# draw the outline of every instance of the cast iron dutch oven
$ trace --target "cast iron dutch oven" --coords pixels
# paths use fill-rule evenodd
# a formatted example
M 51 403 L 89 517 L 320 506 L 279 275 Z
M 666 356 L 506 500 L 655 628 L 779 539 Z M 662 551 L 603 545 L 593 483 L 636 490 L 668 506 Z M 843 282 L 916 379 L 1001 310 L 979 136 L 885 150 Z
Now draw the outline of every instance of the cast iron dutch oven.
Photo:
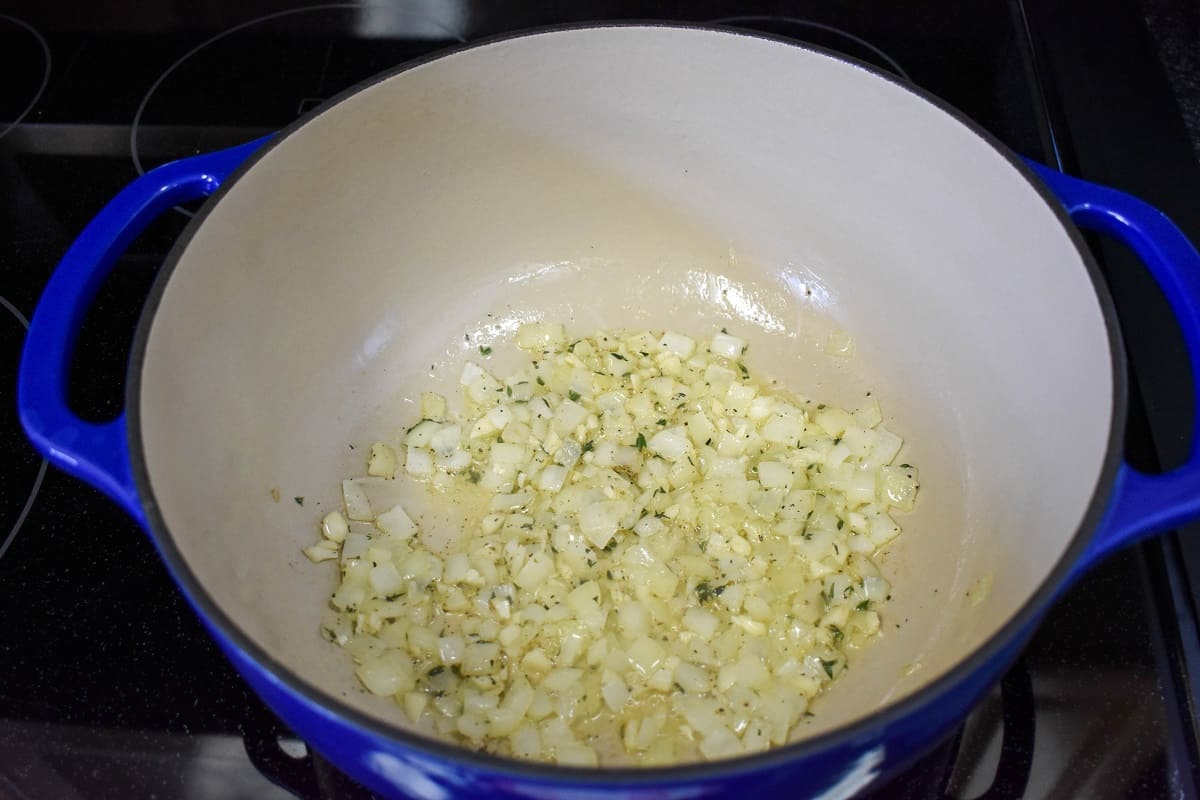
M 1136 199 L 1026 163 L 937 100 L 842 57 L 752 34 L 671 26 L 605 26 L 541 32 L 490 41 L 412 64 L 353 89 L 273 138 L 159 167 L 123 190 L 78 237 L 47 286 L 28 333 L 19 379 L 20 414 L 31 439 L 54 464 L 105 490 L 146 528 L 186 596 L 244 678 L 303 739 L 357 780 L 382 795 L 524 797 L 704 797 L 731 791 L 846 798 L 903 767 L 959 721 L 1005 669 L 1071 578 L 1118 546 L 1200 514 L 1199 456 L 1167 475 L 1141 475 L 1121 460 L 1127 377 L 1111 302 L 1076 225 L 1118 236 L 1139 254 L 1170 300 L 1196 368 L 1200 345 L 1200 256 L 1166 217 Z M 698 335 L 732 323 L 752 342 L 755 364 L 803 392 L 852 406 L 873 390 L 922 471 L 922 498 L 882 564 L 894 588 L 886 632 L 857 655 L 788 747 L 725 761 L 651 769 L 570 768 L 515 762 L 408 733 L 394 705 L 359 690 L 347 655 L 318 636 L 318 617 L 336 577 L 299 555 L 315 539 L 314 506 L 336 507 L 340 479 L 362 471 L 361 454 L 350 449 L 412 420 L 407 400 L 430 386 L 453 387 L 459 363 L 530 318 L 563 321 L 571 328 L 673 328 Z M 92 294 L 127 243 L 157 214 L 183 201 L 212 195 L 170 254 L 143 313 L 129 367 L 126 414 L 108 425 L 84 424 L 67 409 L 65 383 L 73 339 Z M 811 344 L 834 327 L 854 333 L 858 355 L 848 363 L 823 357 Z M 304 508 L 272 500 L 270 488 L 312 499 Z

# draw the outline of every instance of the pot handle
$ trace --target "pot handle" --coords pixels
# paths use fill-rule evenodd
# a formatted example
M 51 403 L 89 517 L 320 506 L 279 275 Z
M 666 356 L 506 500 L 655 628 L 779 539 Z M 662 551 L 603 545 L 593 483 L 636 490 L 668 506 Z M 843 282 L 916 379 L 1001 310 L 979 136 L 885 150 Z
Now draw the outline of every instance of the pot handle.
M 113 421 L 97 425 L 80 419 L 68 406 L 66 386 L 76 337 L 94 295 L 126 248 L 146 226 L 162 212 L 183 202 L 211 195 L 228 175 L 264 142 L 266 137 L 232 148 L 171 162 L 151 170 L 124 188 L 92 220 L 68 249 L 43 290 L 25 339 L 18 375 L 18 410 L 23 427 L 33 444 L 51 463 L 104 491 L 144 527 L 145 520 L 137 495 L 128 446 L 124 411 Z
M 1029 162 L 1035 173 L 1062 203 L 1072 219 L 1078 226 L 1116 237 L 1130 247 L 1148 267 L 1170 305 L 1185 342 L 1197 403 L 1189 456 L 1184 464 L 1161 475 L 1144 474 L 1123 463 L 1118 469 L 1107 511 L 1076 569 L 1076 575 L 1116 549 L 1156 533 L 1167 531 L 1200 517 L 1200 254 L 1174 223 L 1156 208 L 1123 192 L 1070 177 L 1041 165 Z

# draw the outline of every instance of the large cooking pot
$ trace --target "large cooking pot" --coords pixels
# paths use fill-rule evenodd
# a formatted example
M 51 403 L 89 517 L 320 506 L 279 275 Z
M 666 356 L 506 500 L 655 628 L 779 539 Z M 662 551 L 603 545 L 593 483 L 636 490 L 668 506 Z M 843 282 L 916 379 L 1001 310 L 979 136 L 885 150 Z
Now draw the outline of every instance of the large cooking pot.
M 267 703 L 306 741 L 370 789 L 387 795 L 569 797 L 629 795 L 704 796 L 730 790 L 845 798 L 907 764 L 963 717 L 1014 657 L 1068 580 L 1117 546 L 1200 514 L 1199 456 L 1168 475 L 1144 476 L 1121 462 L 1127 384 L 1112 304 L 1075 224 L 1120 236 L 1140 255 L 1170 298 L 1198 373 L 1200 258 L 1170 221 L 1138 200 L 1025 163 L 937 100 L 841 57 L 760 36 L 666 25 L 564 29 L 492 41 L 410 65 L 355 88 L 271 139 L 162 166 L 122 191 L 79 236 L 51 280 L 32 321 L 20 370 L 20 414 L 31 439 L 54 464 L 104 489 L 149 531 L 169 569 L 228 657 Z M 316 510 L 337 506 L 339 479 L 362 471 L 362 445 L 415 418 L 412 397 L 432 385 L 453 388 L 459 364 L 481 344 L 502 343 L 522 320 L 566 320 L 572 329 L 670 327 L 699 334 L 732 324 L 752 340 L 755 364 L 805 393 L 852 406 L 870 389 L 922 469 L 922 498 L 882 564 L 894 587 L 884 634 L 856 655 L 791 746 L 723 762 L 641 770 L 550 767 L 480 754 L 408 733 L 394 705 L 359 690 L 346 655 L 316 633 L 336 569 L 307 564 L 299 550 L 314 540 Z M 64 384 L 74 336 L 92 294 L 123 247 L 159 212 L 187 199 L 213 195 L 173 249 L 145 309 L 130 362 L 126 414 L 108 425 L 85 424 L 68 411 Z M 817 345 L 832 328 L 854 333 L 858 355 L 848 362 L 823 355 Z M 304 507 L 271 496 L 308 497 Z

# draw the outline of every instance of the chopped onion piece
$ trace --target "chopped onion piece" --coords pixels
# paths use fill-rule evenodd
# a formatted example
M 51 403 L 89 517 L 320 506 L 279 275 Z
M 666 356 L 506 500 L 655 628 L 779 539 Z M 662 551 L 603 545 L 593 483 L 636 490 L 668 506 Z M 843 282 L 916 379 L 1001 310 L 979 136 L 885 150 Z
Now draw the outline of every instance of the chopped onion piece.
M 405 468 L 409 475 L 419 478 L 428 476 L 433 474 L 434 470 L 433 456 L 429 451 L 410 446 L 407 451 Z
M 364 658 L 356 673 L 367 689 L 377 695 L 390 696 L 411 690 L 415 685 L 411 664 L 406 655 L 398 651 L 389 651 L 376 656 L 368 656 Z
M 321 528 L 323 536 L 330 541 L 337 543 L 343 542 L 349 532 L 349 527 L 347 521 L 339 511 L 334 511 L 327 514 L 322 520 Z
M 682 427 L 677 427 L 661 431 L 650 438 L 646 445 L 656 455 L 673 462 L 685 457 L 690 449 L 690 444 L 685 431 Z
M 621 519 L 627 511 L 627 505 L 619 501 L 611 500 L 602 500 L 589 505 L 578 514 L 578 525 L 585 538 L 596 546 L 602 548 L 607 546 L 615 534 L 620 524 Z
M 367 495 L 360 482 L 354 479 L 343 480 L 342 487 L 344 504 L 347 512 L 347 516 L 352 520 L 371 521 L 374 517 Z
M 368 475 L 377 477 L 390 478 L 394 477 L 398 465 L 396 453 L 390 446 L 384 443 L 374 443 L 371 447 L 367 470 Z
M 737 337 L 724 333 L 718 333 L 712 337 L 709 350 L 713 353 L 729 359 L 736 359 L 741 356 L 747 345 L 746 341 Z
M 419 529 L 400 505 L 396 505 L 379 516 L 375 521 L 376 527 L 390 536 L 399 539 L 408 539 L 415 535 Z
M 343 560 L 355 559 L 365 555 L 370 548 L 370 539 L 365 535 L 360 533 L 352 532 L 347 535 L 342 545 L 341 555 Z
M 559 349 L 565 344 L 566 336 L 564 325 L 552 323 L 527 323 L 520 326 L 517 331 L 516 338 L 517 346 L 526 350 L 538 351 L 555 350 Z
M 394 565 L 390 561 L 378 565 L 371 570 L 370 577 L 371 588 L 378 594 L 386 597 L 396 593 L 404 585 L 404 581 Z
M 442 424 L 431 420 L 422 420 L 412 427 L 407 433 L 405 437 L 404 444 L 410 447 L 428 447 L 433 435 L 441 429 Z
M 339 554 L 336 544 L 327 540 L 314 545 L 304 548 L 303 552 L 312 562 L 317 563 L 328 560 L 337 559 Z
M 666 331 L 658 342 L 660 348 L 677 356 L 682 359 L 689 359 L 695 350 L 696 343 L 692 338 L 672 331 Z

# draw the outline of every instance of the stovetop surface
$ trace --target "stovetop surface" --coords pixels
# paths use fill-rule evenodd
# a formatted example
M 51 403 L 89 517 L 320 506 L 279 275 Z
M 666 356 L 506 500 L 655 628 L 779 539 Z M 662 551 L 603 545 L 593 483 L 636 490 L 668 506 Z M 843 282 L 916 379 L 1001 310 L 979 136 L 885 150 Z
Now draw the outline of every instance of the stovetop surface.
M 205 634 L 143 533 L 104 496 L 44 465 L 23 437 L 12 400 L 24 324 L 59 256 L 102 204 L 141 172 L 168 160 L 230 145 L 279 128 L 355 82 L 441 47 L 530 26 L 607 19 L 720 20 L 813 42 L 873 63 L 941 96 L 1021 153 L 1135 190 L 1167 207 L 1180 202 L 1163 178 L 1195 179 L 1195 163 L 1171 166 L 1172 123 L 1139 125 L 1139 146 L 1156 154 L 1149 172 L 1124 166 L 1129 126 L 1101 126 L 1084 77 L 1105 73 L 1094 49 L 1139 16 L 1123 3 L 1088 4 L 1093 25 L 1068 36 L 1058 28 L 1072 3 L 1048 13 L 1003 0 L 909 4 L 839 0 L 835 2 L 546 4 L 533 2 L 413 4 L 402 10 L 367 3 L 215 5 L 150 14 L 87 4 L 0 10 L 0 192 L 0 411 L 0 798 L 287 797 L 274 780 L 305 796 L 366 796 L 321 760 L 310 758 L 236 675 Z M 1193 637 L 1187 563 L 1174 539 L 1122 552 L 1087 577 L 1055 607 L 1019 664 L 955 735 L 877 797 L 990 796 L 1136 798 L 1191 795 L 1196 769 L 1188 658 Z M 1136 378 L 1129 450 L 1145 466 L 1176 458 L 1192 395 L 1180 377 L 1178 343 L 1154 321 L 1162 310 L 1128 258 L 1099 240 L 1093 243 L 1111 281 L 1128 340 Z M 141 304 L 158 267 L 194 208 L 167 213 L 136 241 L 101 291 L 85 325 L 71 372 L 71 405 L 91 420 L 111 419 L 120 409 L 124 364 Z M 1123 72 L 1129 97 L 1149 103 L 1162 76 L 1133 32 L 1138 69 Z

